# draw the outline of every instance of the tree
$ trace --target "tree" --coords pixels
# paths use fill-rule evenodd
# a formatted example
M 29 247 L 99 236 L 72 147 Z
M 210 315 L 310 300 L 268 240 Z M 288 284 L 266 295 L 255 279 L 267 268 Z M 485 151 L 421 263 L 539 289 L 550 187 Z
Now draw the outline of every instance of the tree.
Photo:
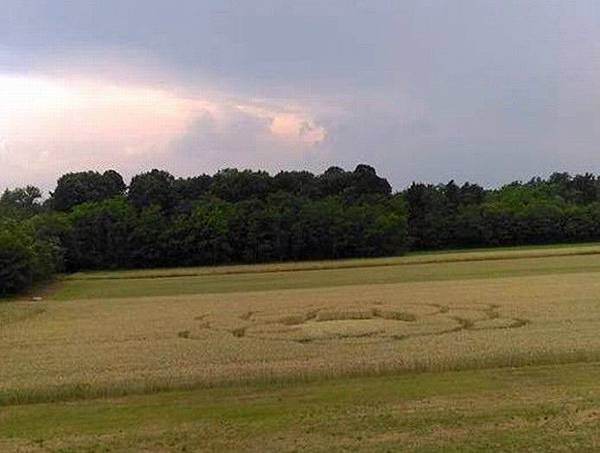
M 113 170 L 108 170 L 103 173 L 103 177 L 104 183 L 106 187 L 106 198 L 110 198 L 121 195 L 125 194 L 127 187 L 121 175 L 117 172 Z
M 40 201 L 42 197 L 42 193 L 40 189 L 30 185 L 23 188 L 16 188 L 12 190 L 6 189 L 0 198 L 0 215 L 8 217 L 23 218 L 32 216 L 41 211 L 41 205 Z
M 74 173 L 68 173 L 60 177 L 55 190 L 51 195 L 51 205 L 53 209 L 60 211 L 68 211 L 78 205 L 89 202 L 97 202 L 112 198 L 124 194 L 126 187 L 120 175 L 115 170 L 108 170 L 102 174 L 95 171 L 90 171 Z
M 168 235 L 168 251 L 170 262 L 176 265 L 185 265 L 218 264 L 227 263 L 233 260 L 236 251 L 232 244 L 232 233 L 235 229 L 234 224 L 237 214 L 237 209 L 234 204 L 215 198 L 211 198 L 197 202 L 194 206 L 191 213 L 186 215 L 181 215 L 174 219 L 171 229 Z
M 363 164 L 359 164 L 355 169 L 352 175 L 351 195 L 359 196 L 367 194 L 377 194 L 385 196 L 389 196 L 391 194 L 392 188 L 386 179 L 378 176 L 375 169 L 373 167 Z
M 460 188 L 460 201 L 461 205 L 467 206 L 472 205 L 479 205 L 484 201 L 485 197 L 485 190 L 480 186 L 476 184 L 472 184 L 466 181 Z
M 582 175 L 576 175 L 571 181 L 571 187 L 573 194 L 573 202 L 582 205 L 586 205 L 598 201 L 599 190 L 598 181 L 595 176 L 589 173 Z
M 29 223 L 10 220 L 0 221 L 0 297 L 27 289 L 35 282 L 51 278 L 54 273 L 61 268 L 62 250 L 56 242 L 36 237 L 35 232 Z
M 341 168 L 336 166 L 329 167 L 323 174 L 317 177 L 319 190 L 320 194 L 325 197 L 330 196 L 336 196 L 341 194 L 352 185 L 353 179 L 353 175 L 347 172 Z
M 0 225 L 0 296 L 4 296 L 25 289 L 30 286 L 33 281 L 34 269 L 34 260 L 33 251 L 31 247 L 31 240 L 21 228 L 18 224 L 12 224 L 4 223 Z
M 166 211 L 171 211 L 176 202 L 175 183 L 175 178 L 170 173 L 160 170 L 154 169 L 149 172 L 134 176 L 130 183 L 128 197 L 129 201 L 136 209 L 141 210 L 152 205 L 156 205 Z
M 264 199 L 273 189 L 273 181 L 271 177 L 267 172 L 262 171 L 240 170 L 230 168 L 219 171 L 213 178 L 211 189 L 211 194 L 223 200 L 230 202 L 238 202 L 253 198 Z
M 177 259 L 171 263 L 167 260 L 169 255 L 166 243 L 168 239 L 169 228 L 170 224 L 162 209 L 157 205 L 152 205 L 143 209 L 137 216 L 132 214 L 131 227 L 128 237 L 128 253 L 126 266 L 130 267 L 143 268 L 165 266 L 178 264 Z
M 131 259 L 129 237 L 134 218 L 134 211 L 123 196 L 112 199 L 99 202 L 82 204 L 73 209 L 68 218 L 73 227 L 72 239 L 67 252 L 67 266 L 69 270 L 115 268 L 131 267 L 133 263 Z
M 449 242 L 449 230 L 447 211 L 447 201 L 443 187 L 436 186 L 419 183 L 414 183 L 404 192 L 404 196 L 407 203 L 408 217 L 408 229 L 411 242 L 413 247 L 419 249 L 431 249 L 443 247 Z
M 273 188 L 275 192 L 282 192 L 299 196 L 304 196 L 312 198 L 317 198 L 320 194 L 317 179 L 314 174 L 307 171 L 280 171 L 273 179 Z
M 178 196 L 179 201 L 183 200 L 192 201 L 198 200 L 209 192 L 212 182 L 212 177 L 208 175 L 202 175 L 188 178 L 179 178 L 175 181 L 174 188 Z

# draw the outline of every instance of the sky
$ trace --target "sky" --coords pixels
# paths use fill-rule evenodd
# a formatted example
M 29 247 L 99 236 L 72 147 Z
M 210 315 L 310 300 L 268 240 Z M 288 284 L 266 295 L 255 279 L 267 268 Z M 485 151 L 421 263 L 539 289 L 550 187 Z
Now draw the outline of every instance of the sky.
M 370 163 L 399 190 L 414 182 L 476 181 L 488 187 L 558 171 L 600 173 L 600 2 L 580 0 L 389 0 L 3 0 L 0 16 L 0 188 L 34 184 L 50 190 L 59 176 L 70 171 L 115 169 L 127 177 L 157 167 L 181 176 L 215 172 L 226 167 L 279 170 L 306 169 L 319 173 L 334 164 L 350 170 L 359 163 Z

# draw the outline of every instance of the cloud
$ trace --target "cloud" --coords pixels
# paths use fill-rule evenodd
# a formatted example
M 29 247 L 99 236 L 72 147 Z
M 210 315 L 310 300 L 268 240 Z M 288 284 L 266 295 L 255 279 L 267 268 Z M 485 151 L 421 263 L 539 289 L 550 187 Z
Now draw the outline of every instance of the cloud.
M 5 168 L 27 168 L 21 175 L 48 174 L 57 177 L 63 172 L 92 168 L 102 169 L 116 167 L 129 173 L 155 166 L 166 168 L 177 167 L 188 171 L 201 170 L 218 162 L 202 159 L 202 155 L 217 153 L 221 166 L 231 166 L 240 161 L 236 156 L 252 142 L 252 150 L 260 153 L 259 147 L 269 152 L 271 159 L 278 158 L 275 149 L 295 153 L 317 146 L 325 140 L 327 133 L 305 109 L 276 102 L 260 101 L 212 93 L 206 96 L 172 87 L 168 89 L 144 83 L 126 83 L 72 76 L 68 77 L 0 75 L 0 156 Z M 188 152 L 183 149 L 193 145 L 201 154 Z M 196 167 L 190 169 L 190 162 L 181 161 L 186 155 Z
M 489 186 L 554 170 L 591 171 L 600 167 L 597 144 L 600 139 L 600 34 L 598 8 L 594 1 L 581 0 L 575 9 L 565 2 L 531 1 L 484 2 L 418 1 L 391 2 L 387 0 L 276 1 L 272 0 L 209 2 L 146 0 L 142 9 L 139 0 L 67 1 L 42 1 L 3 0 L 3 8 L 10 13 L 0 16 L 0 142 L 5 143 L 0 162 L 0 184 L 50 184 L 64 171 L 113 166 L 127 175 L 154 166 L 185 174 L 216 170 L 228 165 L 270 169 L 303 168 L 319 171 L 332 164 L 350 168 L 362 161 L 374 165 L 398 190 L 415 181 L 475 180 Z
M 81 158 L 81 146 L 90 145 L 96 149 L 104 147 L 114 153 L 116 157 L 131 154 L 144 154 L 148 152 L 161 150 L 174 136 L 184 133 L 189 123 L 197 112 L 211 109 L 212 105 L 207 101 L 180 99 L 166 91 L 150 87 L 121 85 L 105 81 L 85 80 L 75 78 L 63 79 L 23 76 L 0 76 L 0 137 L 12 150 L 11 157 L 17 161 L 25 161 L 34 166 L 52 160 L 62 159 L 74 162 Z
M 247 104 L 245 105 L 236 105 L 239 111 L 268 121 L 269 125 L 269 130 L 273 136 L 283 139 L 290 142 L 296 142 L 308 145 L 315 145 L 324 141 L 327 135 L 325 128 L 316 124 L 312 118 L 302 111 L 296 111 L 291 108 L 286 109 L 270 107 L 270 108 L 258 105 Z
M 297 106 L 283 105 L 280 101 L 269 104 L 264 101 L 249 100 L 245 103 L 226 101 L 219 104 L 219 117 L 207 114 L 197 118 L 186 134 L 170 145 L 173 152 L 170 164 L 174 170 L 180 174 L 190 174 L 196 172 L 214 172 L 226 167 L 255 168 L 268 170 L 273 172 L 286 168 L 321 168 L 324 160 L 328 159 L 327 133 L 325 127 L 305 111 L 301 111 Z

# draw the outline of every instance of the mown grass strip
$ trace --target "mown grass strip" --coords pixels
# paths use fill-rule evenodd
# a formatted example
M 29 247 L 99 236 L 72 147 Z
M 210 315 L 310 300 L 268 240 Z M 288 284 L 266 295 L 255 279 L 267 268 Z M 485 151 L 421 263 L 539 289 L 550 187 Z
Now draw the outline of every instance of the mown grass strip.
M 316 261 L 285 263 L 274 263 L 259 265 L 241 265 L 187 268 L 139 270 L 131 270 L 108 272 L 88 272 L 78 273 L 62 277 L 66 280 L 108 280 L 194 277 L 210 275 L 234 275 L 329 270 L 421 265 L 451 263 L 461 263 L 529 259 L 527 258 L 544 258 L 574 256 L 587 256 L 600 255 L 600 246 L 575 246 L 551 248 L 545 247 L 531 249 L 504 249 L 492 250 L 488 249 L 454 252 L 443 252 L 408 255 L 403 257 L 360 259 L 346 259 L 334 261 Z
M 598 364 L 567 365 L 413 374 L 398 376 L 363 377 L 283 385 L 262 385 L 182 391 L 80 402 L 7 407 L 2 410 L 0 428 L 0 451 L 195 451 L 199 448 L 212 451 L 480 451 L 597 451 L 597 427 L 600 405 L 598 394 L 600 371 Z
M 255 272 L 233 275 L 200 275 L 192 277 L 182 277 L 143 279 L 134 278 L 118 279 L 63 280 L 56 285 L 49 298 L 57 300 L 98 299 L 228 293 L 352 286 L 360 285 L 393 284 L 414 282 L 465 280 L 536 276 L 555 274 L 591 273 L 600 272 L 600 259 L 595 255 L 566 255 L 568 256 L 530 257 L 513 260 L 494 259 L 477 262 L 443 262 L 413 266 L 396 266 L 362 267 L 360 273 L 357 269 L 347 268 L 312 270 L 308 269 L 294 272 Z
M 519 354 L 433 363 L 426 359 L 412 363 L 408 366 L 389 366 L 382 364 L 354 369 L 306 370 L 296 370 L 292 373 L 286 373 L 265 369 L 261 374 L 236 376 L 185 380 L 176 378 L 135 380 L 105 385 L 84 383 L 30 388 L 0 390 L 0 407 L 40 404 L 124 397 L 128 396 L 157 394 L 166 392 L 221 388 L 263 386 L 284 386 L 302 383 L 324 382 L 338 379 L 403 376 L 419 373 L 450 372 L 511 368 L 515 369 L 532 367 L 600 363 L 600 351 L 581 350 L 564 353 L 551 352 L 532 354 Z

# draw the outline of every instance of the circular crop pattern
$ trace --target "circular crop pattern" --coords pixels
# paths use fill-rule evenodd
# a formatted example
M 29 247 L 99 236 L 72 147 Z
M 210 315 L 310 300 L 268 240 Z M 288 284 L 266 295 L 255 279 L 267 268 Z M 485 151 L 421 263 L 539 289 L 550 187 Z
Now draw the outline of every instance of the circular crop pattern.
M 367 343 L 405 340 L 410 338 L 443 335 L 466 330 L 479 330 L 508 329 L 522 327 L 530 322 L 526 319 L 501 316 L 500 306 L 493 304 L 470 304 L 466 306 L 449 306 L 434 304 L 402 305 L 379 302 L 373 302 L 368 304 L 339 307 L 316 307 L 284 313 L 277 311 L 254 311 L 243 313 L 237 316 L 234 327 L 228 327 L 217 317 L 206 315 L 195 318 L 201 322 L 200 328 L 227 332 L 237 338 L 251 338 L 272 341 L 284 341 L 300 343 Z M 193 333 L 185 330 L 183 338 L 194 338 Z

